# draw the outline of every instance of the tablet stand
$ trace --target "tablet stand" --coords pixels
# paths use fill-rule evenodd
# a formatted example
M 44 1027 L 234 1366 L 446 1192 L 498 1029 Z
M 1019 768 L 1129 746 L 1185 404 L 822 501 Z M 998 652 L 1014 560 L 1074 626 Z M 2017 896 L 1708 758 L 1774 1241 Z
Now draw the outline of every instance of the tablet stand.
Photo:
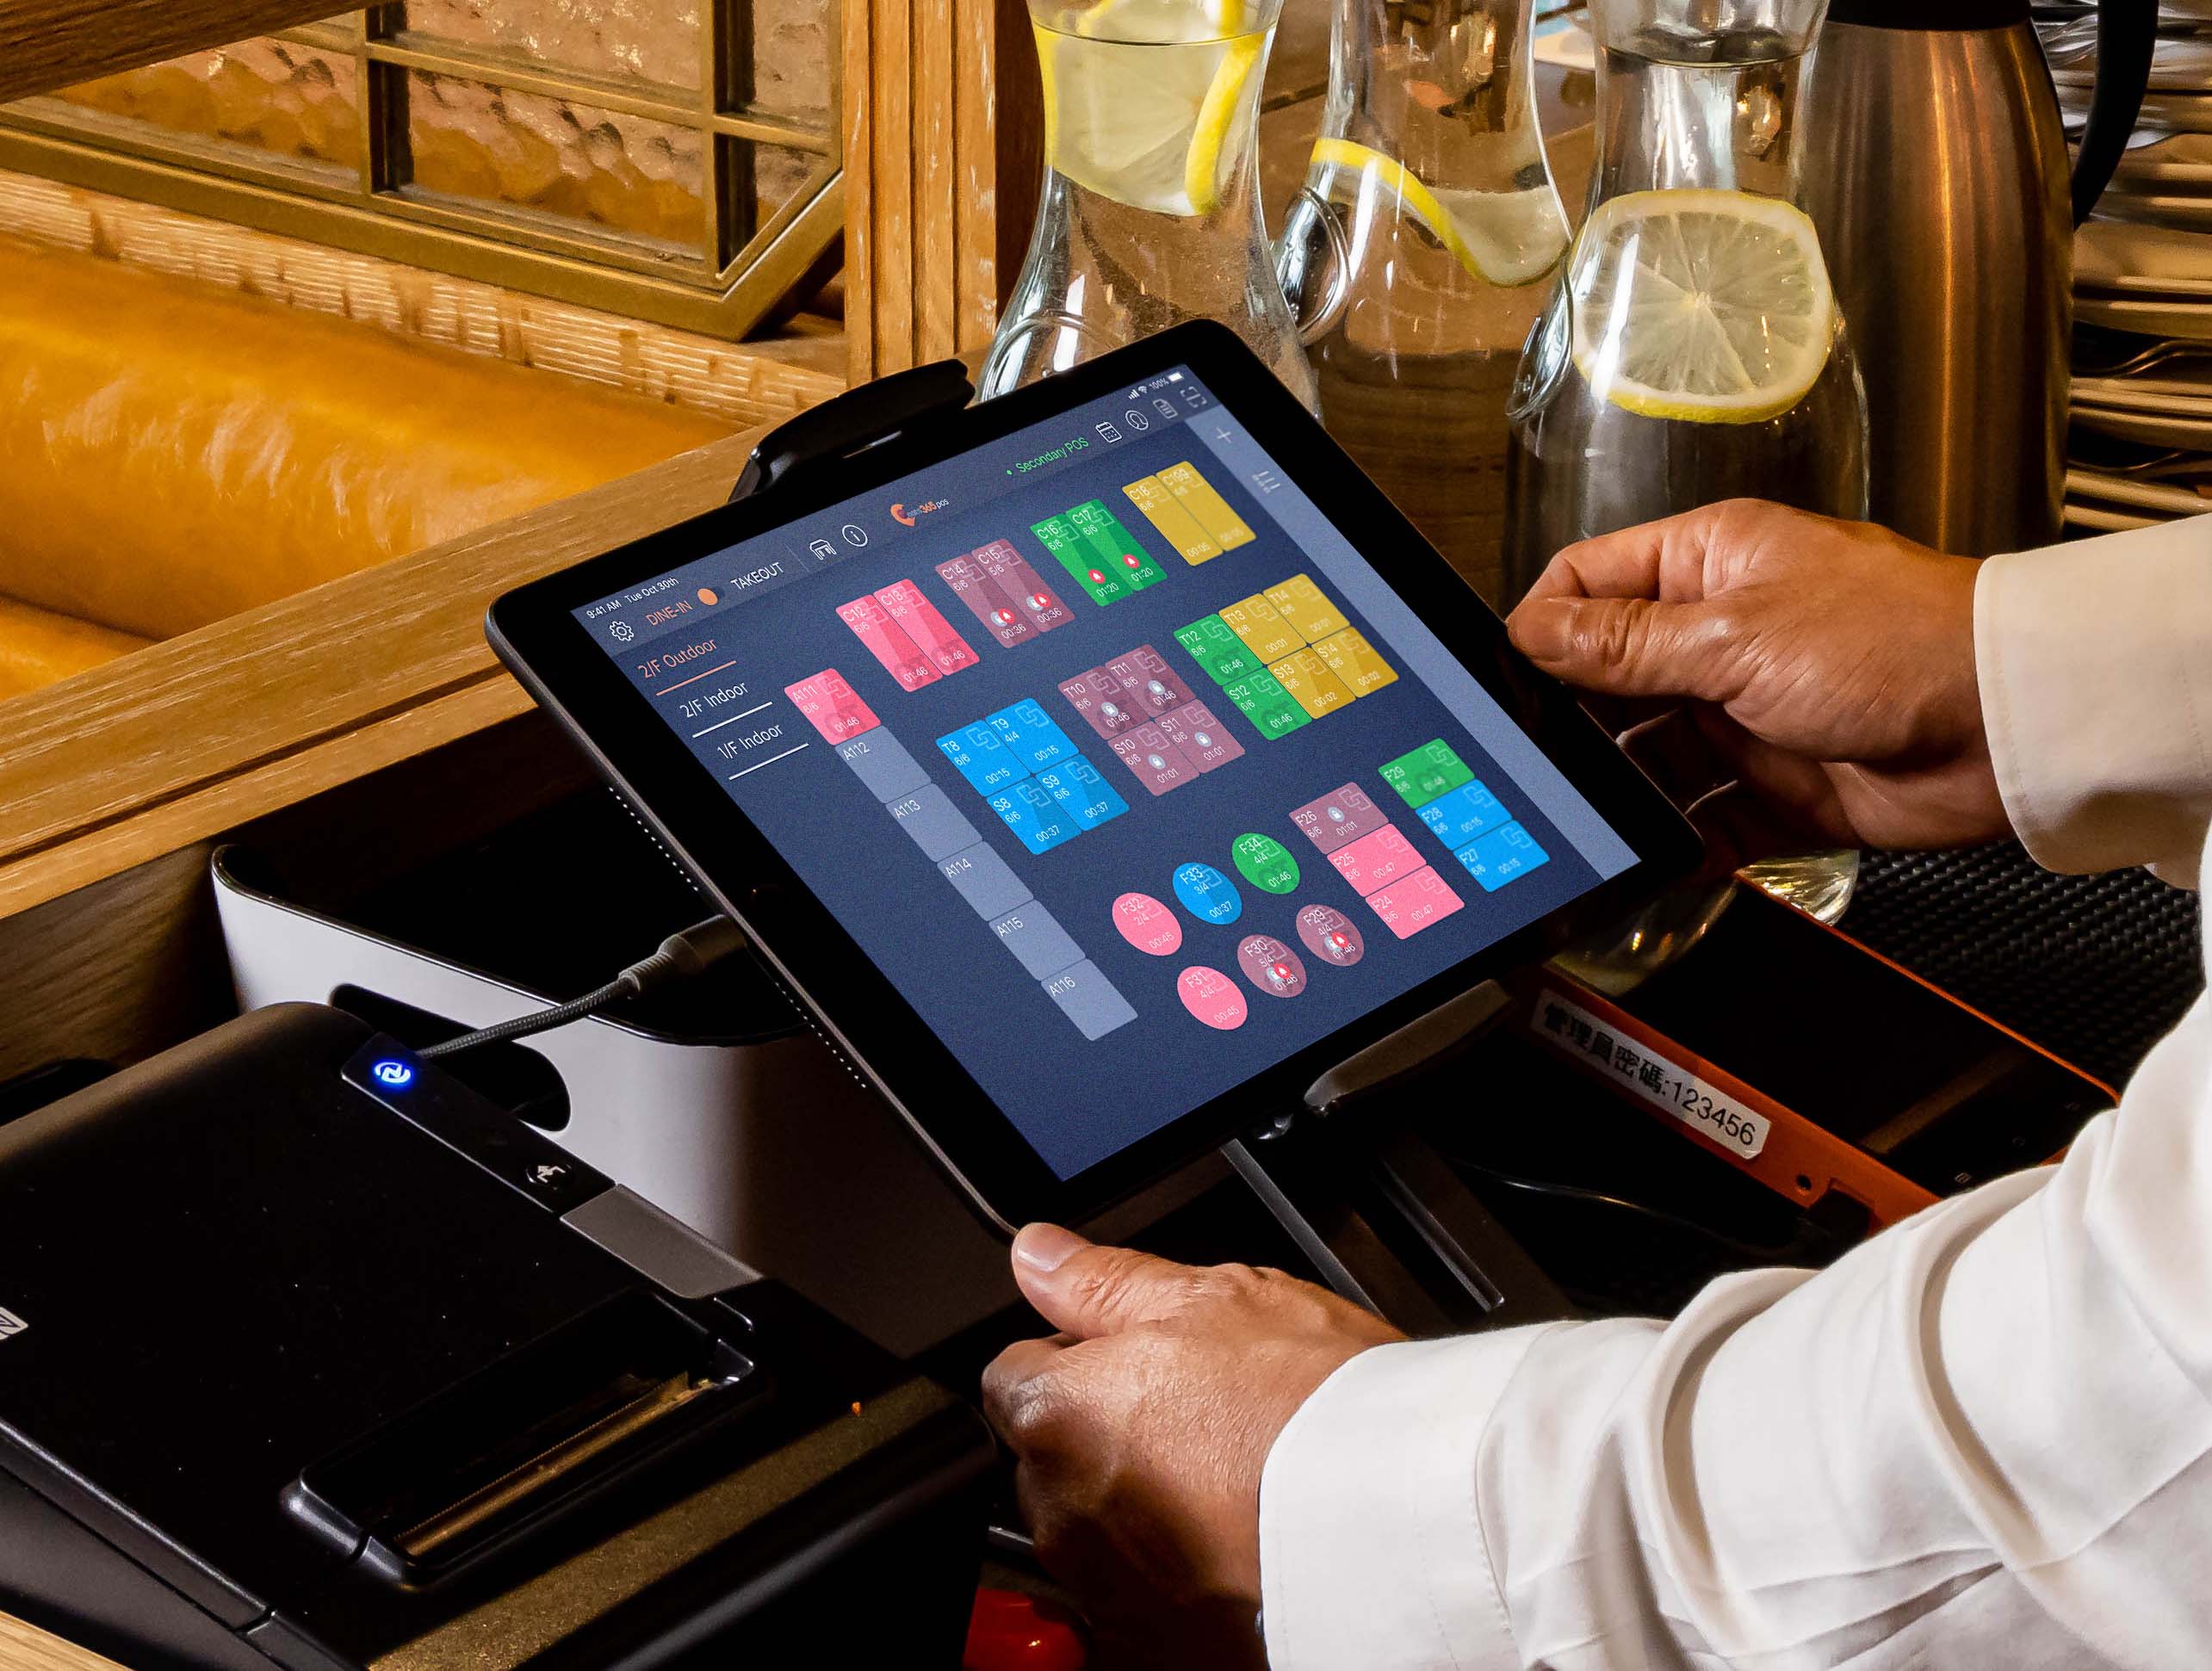
M 1508 1006 L 1503 991 L 1488 983 L 1421 1018 L 1334 1069 L 1309 1089 L 1303 1109 L 1223 1148 L 1223 1155 L 1335 1290 L 1418 1338 L 1574 1315 L 1571 1303 L 1492 1216 L 1433 1146 L 1365 1106 L 1371 1096 L 1487 1027 Z M 962 364 L 949 360 L 896 373 L 826 401 L 770 431 L 756 446 L 729 497 L 733 502 L 835 467 L 937 417 L 964 409 L 975 393 Z
M 895 440 L 908 429 L 932 418 L 959 412 L 971 402 L 975 393 L 959 361 L 945 361 L 906 369 L 871 381 L 821 403 L 771 430 L 756 445 L 728 498 L 734 503 L 790 480 L 833 467 L 859 455 Z
M 1372 1105 L 1379 1092 L 1483 1032 L 1503 1015 L 1511 1000 L 1496 983 L 1485 983 L 1412 1023 L 1336 1068 L 1308 1091 L 1304 1110 L 1224 1146 L 1221 1153 L 1335 1290 L 1418 1338 L 1558 1319 L 1577 1315 L 1571 1302 L 1491 1215 L 1436 1148 Z

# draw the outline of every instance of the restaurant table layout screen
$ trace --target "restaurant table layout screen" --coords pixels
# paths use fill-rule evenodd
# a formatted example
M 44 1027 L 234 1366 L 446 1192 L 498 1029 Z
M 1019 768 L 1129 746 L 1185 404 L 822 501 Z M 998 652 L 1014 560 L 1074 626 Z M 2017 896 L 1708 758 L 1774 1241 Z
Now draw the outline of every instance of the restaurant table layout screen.
M 577 618 L 1056 1173 L 1069 1178 L 1631 866 L 1636 856 L 1212 393 L 1188 369 L 1172 371 L 575 611 Z

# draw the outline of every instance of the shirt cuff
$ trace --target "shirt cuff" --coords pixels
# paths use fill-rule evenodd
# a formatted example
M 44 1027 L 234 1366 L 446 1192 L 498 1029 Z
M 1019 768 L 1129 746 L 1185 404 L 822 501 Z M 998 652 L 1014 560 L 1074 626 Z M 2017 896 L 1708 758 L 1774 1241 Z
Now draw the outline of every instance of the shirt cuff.
M 1388 1671 L 1443 1666 L 1518 1668 L 1507 1612 L 1478 1514 L 1476 1456 L 1491 1414 L 1544 1325 L 1458 1339 L 1373 1347 L 1348 1361 L 1309 1397 L 1276 1440 L 1264 1470 L 1261 1501 L 1261 1586 L 1266 1643 L 1273 1671 Z
M 2212 524 L 2185 519 L 2153 530 L 2138 530 L 1991 559 L 1983 565 L 1975 591 L 1974 624 L 1977 674 L 1998 786 L 2012 826 L 2033 857 L 2048 870 L 2082 873 L 2148 863 L 2171 882 L 2194 886 L 2212 805 Z

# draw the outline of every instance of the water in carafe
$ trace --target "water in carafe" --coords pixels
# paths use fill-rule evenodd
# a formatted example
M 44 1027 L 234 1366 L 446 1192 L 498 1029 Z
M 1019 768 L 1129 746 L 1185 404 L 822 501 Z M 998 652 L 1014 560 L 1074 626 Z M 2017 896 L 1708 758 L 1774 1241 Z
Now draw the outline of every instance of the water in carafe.
M 1589 214 L 1523 356 L 1512 399 L 1508 490 L 1507 599 L 1518 599 L 1561 548 L 1589 537 L 1730 498 L 1757 497 L 1841 517 L 1863 517 L 1867 505 L 1866 403 L 1816 230 L 1798 205 L 1800 74 L 1821 21 L 1823 0 L 1594 0 L 1590 15 L 1599 53 L 1598 154 Z M 1840 914 L 1856 876 L 1856 854 L 1837 852 L 1766 863 L 1751 870 L 1761 884 L 1826 919 Z M 1641 956 L 1631 924 L 1624 956 Z
M 1519 597 L 1559 548 L 1583 538 L 1719 499 L 1750 495 L 1846 517 L 1865 513 L 1865 411 L 1855 364 L 1812 222 L 1794 206 L 1796 136 L 1791 130 L 1803 53 L 1773 28 L 1705 35 L 1652 24 L 1601 46 L 1601 155 L 1590 219 L 1529 345 L 1513 401 L 1509 591 Z
M 1307 406 L 1315 405 L 1313 379 L 1277 274 L 1259 208 L 1255 139 L 1261 90 L 1282 0 L 1030 0 L 1042 84 L 1045 171 L 1032 240 L 978 381 L 988 399 L 1192 319 L 1212 319 L 1234 329 Z
M 1330 319 L 1310 343 L 1324 425 L 1487 602 L 1499 602 L 1505 506 L 1506 401 L 1517 360 L 1569 234 L 1539 136 L 1529 53 L 1531 0 L 1337 0 L 1332 27 L 1329 96 L 1304 189 L 1291 206 L 1281 244 L 1285 284 L 1304 319 Z

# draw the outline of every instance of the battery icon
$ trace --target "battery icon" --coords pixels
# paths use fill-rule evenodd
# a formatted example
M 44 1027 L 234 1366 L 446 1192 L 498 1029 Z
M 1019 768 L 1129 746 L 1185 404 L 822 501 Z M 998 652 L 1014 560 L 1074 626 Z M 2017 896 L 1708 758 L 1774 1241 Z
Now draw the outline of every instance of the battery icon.
M 1179 372 L 1171 372 L 1168 376 L 1168 381 L 1172 383 L 1182 381 L 1182 374 Z

